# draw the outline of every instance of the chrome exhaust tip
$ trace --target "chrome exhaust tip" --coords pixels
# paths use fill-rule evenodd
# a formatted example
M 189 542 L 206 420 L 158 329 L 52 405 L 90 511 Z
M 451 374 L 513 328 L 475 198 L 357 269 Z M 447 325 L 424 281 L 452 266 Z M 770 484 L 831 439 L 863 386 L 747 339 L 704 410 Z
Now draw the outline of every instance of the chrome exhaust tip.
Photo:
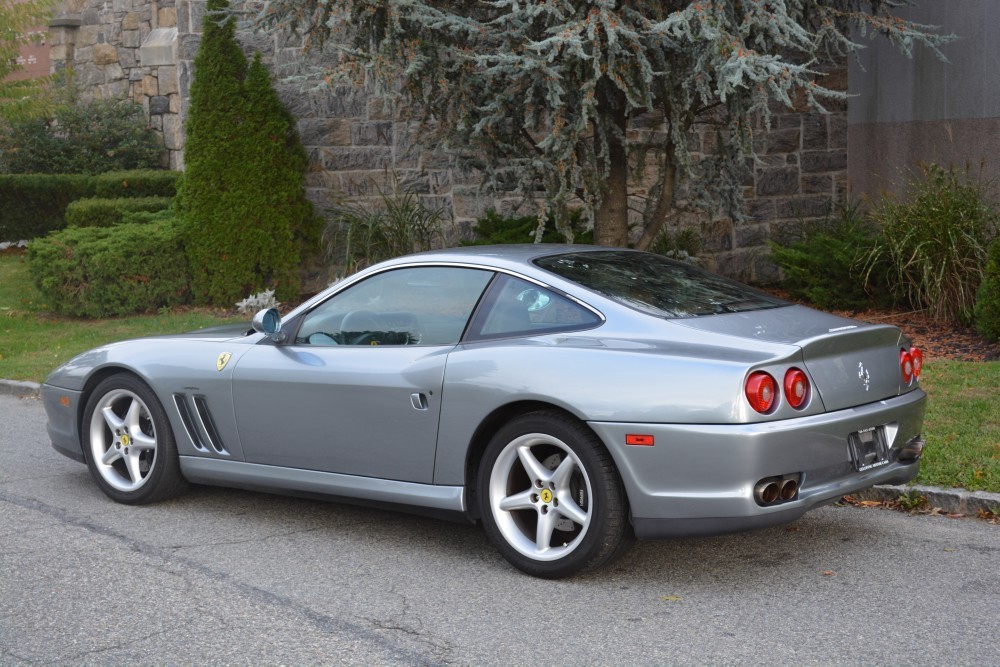
M 779 497 L 781 501 L 791 501 L 797 496 L 798 488 L 798 482 L 794 479 L 786 479 L 781 482 L 779 490 Z
M 923 449 L 925 445 L 925 439 L 919 436 L 915 436 L 904 445 L 900 450 L 898 456 L 898 461 L 906 463 L 915 461 L 921 458 Z
M 754 497 L 758 504 L 767 505 L 774 503 L 778 500 L 780 493 L 780 488 L 776 481 L 771 479 L 758 482 L 754 490 Z

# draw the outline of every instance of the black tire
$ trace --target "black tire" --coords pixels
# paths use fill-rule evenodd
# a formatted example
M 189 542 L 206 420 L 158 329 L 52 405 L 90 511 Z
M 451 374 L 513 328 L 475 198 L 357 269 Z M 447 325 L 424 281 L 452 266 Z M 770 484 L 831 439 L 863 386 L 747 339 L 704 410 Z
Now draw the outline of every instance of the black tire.
M 106 378 L 92 392 L 85 408 L 81 434 L 84 455 L 91 474 L 100 489 L 116 502 L 127 504 L 144 504 L 161 501 L 176 496 L 188 487 L 181 473 L 175 440 L 165 411 L 152 390 L 137 377 L 123 373 Z
M 485 531 L 490 541 L 506 560 L 525 573 L 542 578 L 562 578 L 604 565 L 618 556 L 631 541 L 626 494 L 612 458 L 598 438 L 581 422 L 557 411 L 539 411 L 515 418 L 496 433 L 485 450 L 478 472 L 477 491 Z

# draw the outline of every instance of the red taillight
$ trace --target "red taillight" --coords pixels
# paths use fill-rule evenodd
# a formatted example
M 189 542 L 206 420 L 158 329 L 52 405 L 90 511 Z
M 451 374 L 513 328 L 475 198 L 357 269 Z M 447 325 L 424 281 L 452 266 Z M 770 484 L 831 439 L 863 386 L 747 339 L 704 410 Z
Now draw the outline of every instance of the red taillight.
M 911 354 L 905 350 L 900 350 L 900 364 L 903 382 L 907 384 L 911 382 L 914 374 L 914 363 Z
M 764 372 L 759 371 L 751 374 L 747 380 L 745 387 L 745 394 L 752 408 L 756 411 L 762 414 L 769 412 L 775 403 L 777 387 L 775 379 L 770 375 Z
M 796 368 L 791 368 L 785 374 L 783 386 L 785 398 L 793 408 L 799 408 L 803 406 L 808 398 L 809 388 L 808 380 L 804 372 Z
M 911 347 L 909 351 L 913 365 L 913 376 L 918 377 L 921 375 L 923 362 L 923 355 L 921 350 L 916 347 Z

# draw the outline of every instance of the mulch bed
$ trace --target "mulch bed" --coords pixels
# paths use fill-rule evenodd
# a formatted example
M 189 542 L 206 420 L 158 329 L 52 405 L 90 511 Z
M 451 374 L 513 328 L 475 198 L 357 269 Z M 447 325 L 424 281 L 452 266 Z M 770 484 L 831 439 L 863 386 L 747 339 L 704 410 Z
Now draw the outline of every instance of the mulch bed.
M 871 323 L 885 323 L 897 326 L 923 351 L 925 360 L 944 359 L 966 361 L 1000 361 L 1000 343 L 989 343 L 973 328 L 962 327 L 930 320 L 922 312 L 869 310 L 856 313 L 836 313 L 849 317 Z

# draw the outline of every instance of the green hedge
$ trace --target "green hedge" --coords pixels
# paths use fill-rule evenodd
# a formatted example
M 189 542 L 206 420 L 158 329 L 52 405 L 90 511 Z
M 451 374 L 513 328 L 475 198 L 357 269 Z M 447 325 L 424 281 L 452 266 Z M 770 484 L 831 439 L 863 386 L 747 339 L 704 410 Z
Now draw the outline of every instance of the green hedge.
M 93 176 L 60 174 L 14 174 L 0 175 L 0 241 L 30 240 L 64 227 L 66 211 L 69 204 L 78 199 L 89 197 L 117 198 L 124 197 L 172 197 L 175 193 L 179 172 L 159 170 L 115 172 Z
M 991 245 L 983 278 L 976 295 L 975 312 L 975 323 L 977 328 L 986 339 L 992 341 L 1000 341 L 1000 239 L 996 239 Z
M 187 265 L 182 242 L 182 226 L 169 210 L 156 214 L 134 214 L 150 219 L 144 223 L 125 223 L 109 228 L 79 227 L 66 229 L 32 241 L 28 247 L 28 267 L 33 279 L 52 310 L 63 315 L 97 318 L 145 312 L 186 303 L 189 297 Z
M 125 222 L 128 213 L 139 212 L 155 212 L 170 209 L 172 197 L 135 197 L 133 198 L 85 198 L 71 202 L 67 207 L 65 217 L 67 227 L 110 227 Z

